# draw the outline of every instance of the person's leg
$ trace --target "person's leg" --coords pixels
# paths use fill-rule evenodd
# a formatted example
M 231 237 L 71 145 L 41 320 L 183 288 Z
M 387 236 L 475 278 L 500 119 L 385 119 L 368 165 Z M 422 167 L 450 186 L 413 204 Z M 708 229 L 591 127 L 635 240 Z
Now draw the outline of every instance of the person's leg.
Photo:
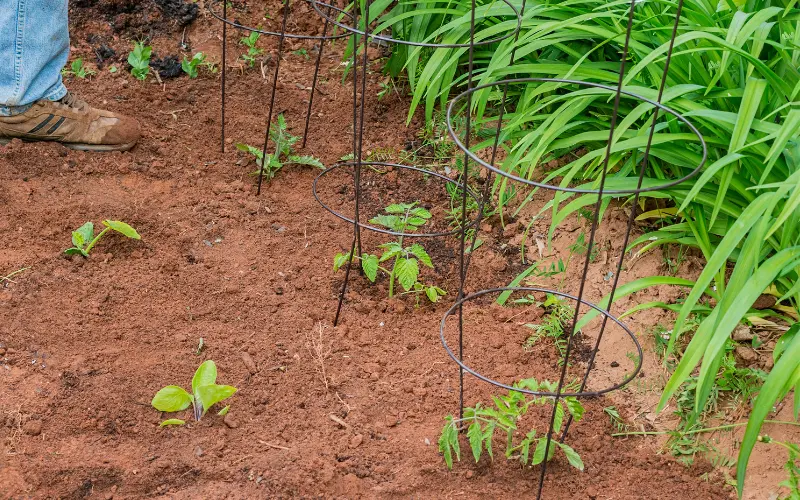
M 68 10 L 67 0 L 4 0 L 5 5 L 0 10 L 0 116 L 8 116 L 23 113 L 34 103 L 42 99 L 56 101 L 62 98 L 68 93 L 62 82 L 61 71 L 68 59 L 69 51 Z

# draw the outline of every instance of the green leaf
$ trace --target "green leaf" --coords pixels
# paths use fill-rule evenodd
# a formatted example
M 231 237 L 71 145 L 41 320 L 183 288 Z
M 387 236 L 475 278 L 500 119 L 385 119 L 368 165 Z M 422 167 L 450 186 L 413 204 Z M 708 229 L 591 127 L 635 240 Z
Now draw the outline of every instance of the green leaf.
M 541 464 L 544 460 L 545 456 L 545 450 L 547 442 L 547 437 L 542 437 L 536 440 L 537 444 L 532 458 L 531 465 L 537 465 Z M 552 448 L 552 442 L 551 445 Z
M 64 251 L 65 254 L 70 255 L 81 255 L 88 258 L 89 254 L 87 252 L 80 248 L 69 248 Z
M 419 217 L 409 217 L 406 221 L 408 225 L 413 227 L 407 228 L 410 230 L 414 230 L 418 229 L 418 227 L 423 225 L 426 223 L 426 219 Z
M 104 220 L 103 224 L 108 227 L 115 231 L 120 233 L 129 238 L 138 240 L 142 238 L 133 227 L 124 222 L 111 220 Z
M 340 268 L 348 263 L 350 259 L 350 253 L 348 252 L 346 253 L 340 253 L 335 256 L 334 259 L 333 271 L 335 272 L 339 270 Z
M 379 246 L 385 250 L 380 259 L 379 262 L 383 262 L 390 259 L 403 253 L 403 249 L 401 245 L 397 242 L 392 242 L 383 244 Z
M 472 452 L 476 463 L 479 461 L 481 455 L 482 447 L 483 434 L 482 434 L 480 425 L 477 421 L 473 421 L 473 423 L 468 427 L 467 434 Z
M 198 397 L 197 390 L 200 386 L 212 385 L 216 383 L 217 373 L 217 368 L 215 364 L 212 360 L 207 360 L 199 366 L 194 375 L 192 381 L 192 390 L 196 398 Z
M 436 287 L 426 287 L 425 289 L 425 293 L 430 302 L 435 303 L 439 300 L 440 296 L 438 292 L 437 291 Z
M 80 248 L 84 248 L 86 244 L 92 240 L 94 236 L 94 227 L 92 222 L 86 222 L 82 226 L 72 233 L 72 242 L 75 247 Z
M 310 166 L 324 170 L 326 168 L 324 164 L 318 159 L 312 156 L 308 155 L 293 155 L 288 158 L 287 163 Z
M 397 278 L 403 288 L 407 291 L 411 290 L 419 275 L 419 267 L 416 259 L 410 258 L 400 258 L 397 262 L 394 271 Z
M 777 342 L 774 348 L 773 353 L 773 361 L 777 362 L 785 350 L 791 343 L 794 338 L 800 330 L 800 323 L 796 323 L 790 327 L 789 330 L 784 333 Z
M 157 410 L 164 412 L 175 412 L 185 410 L 193 401 L 193 397 L 189 393 L 179 386 L 171 385 L 163 388 L 156 393 L 151 403 Z
M 169 419 L 162 421 L 159 426 L 162 427 L 176 425 L 184 425 L 186 421 L 179 419 Z
M 484 430 L 483 439 L 485 444 L 485 448 L 491 460 L 493 461 L 493 457 L 492 440 L 493 436 L 496 426 L 496 422 L 490 421 L 486 426 Z
M 219 416 L 226 416 L 230 409 L 230 405 L 226 405 L 225 407 L 221 409 L 218 413 Z
M 402 228 L 402 219 L 395 215 L 379 215 L 369 220 L 371 224 L 384 227 L 390 230 L 399 232 Z
M 439 445 L 439 450 L 443 455 L 446 464 L 448 469 L 452 469 L 453 461 L 453 451 L 455 451 L 457 460 L 460 460 L 460 450 L 458 442 L 458 432 L 455 426 L 454 420 L 452 416 L 448 415 L 445 419 L 446 423 L 442 430 L 438 443 Z
M 585 410 L 581 402 L 577 398 L 573 397 L 566 397 L 563 401 L 567 408 L 567 409 L 572 416 L 576 422 L 581 420 Z
M 404 204 L 391 204 L 384 209 L 384 211 L 390 214 L 404 214 L 408 209 L 412 208 L 412 205 Z
M 409 252 L 416 256 L 422 263 L 428 267 L 433 268 L 433 265 L 430 257 L 422 245 L 415 243 L 409 248 Z
M 563 451 L 567 458 L 569 463 L 578 470 L 583 471 L 584 469 L 584 464 L 580 456 L 574 449 L 567 445 L 554 440 L 553 442 L 557 444 Z
M 378 267 L 378 257 L 375 255 L 371 255 L 364 253 L 361 259 L 362 268 L 366 276 L 370 281 L 374 283 L 376 279 L 377 275 Z
M 213 405 L 230 397 L 238 390 L 234 387 L 225 385 L 208 385 L 198 387 L 196 392 L 197 392 L 199 402 L 202 404 L 203 414 L 205 414 Z
M 413 216 L 424 219 L 429 219 L 433 216 L 432 215 L 427 209 L 420 207 L 419 207 L 412 209 L 409 213 Z

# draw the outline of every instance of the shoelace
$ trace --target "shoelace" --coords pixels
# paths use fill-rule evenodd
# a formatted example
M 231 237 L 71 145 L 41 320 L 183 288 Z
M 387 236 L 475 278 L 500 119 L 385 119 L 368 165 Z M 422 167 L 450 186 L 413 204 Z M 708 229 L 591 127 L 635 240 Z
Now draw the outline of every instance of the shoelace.
M 88 105 L 87 103 L 79 98 L 75 94 L 68 92 L 59 102 L 64 105 L 68 107 L 73 108 L 79 111 L 83 111 Z

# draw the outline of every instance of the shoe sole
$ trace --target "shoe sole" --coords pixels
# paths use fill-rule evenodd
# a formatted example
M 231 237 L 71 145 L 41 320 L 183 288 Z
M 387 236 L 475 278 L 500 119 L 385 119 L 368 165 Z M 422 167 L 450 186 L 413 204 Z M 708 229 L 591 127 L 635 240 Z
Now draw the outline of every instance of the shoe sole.
M 136 142 L 124 144 L 110 145 L 98 145 L 74 143 L 66 143 L 60 142 L 58 143 L 70 149 L 82 151 L 97 152 L 103 152 L 128 151 L 136 145 Z M 15 138 L 0 137 L 0 146 L 4 146 L 10 143 Z M 59 142 L 57 141 L 35 140 L 20 138 L 23 142 Z

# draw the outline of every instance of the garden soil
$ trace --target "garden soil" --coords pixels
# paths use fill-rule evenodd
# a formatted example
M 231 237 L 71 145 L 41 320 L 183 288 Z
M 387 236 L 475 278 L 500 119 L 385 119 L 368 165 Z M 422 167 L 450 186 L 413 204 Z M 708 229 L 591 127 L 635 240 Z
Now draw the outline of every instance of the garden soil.
M 422 275 L 450 292 L 438 305 L 407 296 L 387 301 L 386 279 L 372 286 L 361 275 L 353 277 L 339 327 L 331 325 L 344 272 L 332 272 L 332 256 L 350 248 L 353 228 L 324 210 L 310 194 L 316 169 L 287 166 L 256 196 L 252 161 L 234 148 L 236 141 L 259 145 L 263 139 L 269 85 L 258 66 L 250 69 L 238 62 L 240 33 L 231 29 L 226 152 L 221 153 L 219 76 L 202 70 L 200 78 L 137 82 L 127 73 L 124 61 L 132 36 L 149 35 L 158 56 L 181 55 L 182 46 L 219 60 L 221 28 L 200 3 L 198 13 L 170 2 L 78 2 L 71 4 L 73 53 L 100 67 L 91 80 L 68 79 L 70 89 L 96 105 L 135 116 L 143 125 L 143 141 L 130 153 L 94 154 L 72 151 L 56 144 L 12 143 L 0 151 L 0 276 L 23 270 L 0 284 L 0 498 L 228 498 L 301 497 L 529 498 L 535 495 L 540 470 L 504 460 L 500 451 L 475 463 L 464 440 L 462 461 L 448 471 L 436 445 L 445 416 L 458 411 L 458 371 L 439 340 L 439 323 L 456 295 L 457 241 L 453 236 L 423 241 L 437 268 Z M 644 374 L 624 390 L 586 402 L 586 417 L 571 428 L 568 442 L 581 454 L 586 470 L 577 471 L 559 454 L 549 466 L 543 497 L 557 499 L 722 499 L 734 496 L 723 475 L 701 459 L 689 468 L 658 452 L 654 441 L 610 437 L 616 429 L 603 409 L 613 405 L 638 431 L 658 428 L 652 405 L 663 373 L 647 348 Z M 521 324 L 486 300 L 465 307 L 466 362 L 505 383 L 524 377 L 557 380 L 559 368 L 553 346 L 545 343 L 524 351 Z M 352 86 L 342 73 L 342 43 L 327 46 L 306 149 L 329 166 L 352 150 Z M 206 358 L 216 361 L 220 382 L 238 387 L 226 418 L 210 413 L 183 427 L 158 427 L 165 417 L 149 405 L 154 393 L 166 384 L 189 386 L 194 369 Z M 408 100 L 394 92 L 379 101 L 380 50 L 371 48 L 364 146 L 367 151 L 403 151 L 418 141 L 419 117 L 406 124 Z M 515 242 L 524 227 L 493 218 L 481 225 L 484 244 L 473 253 L 468 290 L 505 285 L 524 268 Z M 301 135 L 316 51 L 311 43 L 289 41 L 278 85 L 277 112 L 284 112 L 292 134 Z M 615 266 L 626 216 L 623 208 L 612 207 L 599 234 L 602 252 L 590 266 L 589 298 L 596 301 L 610 289 L 606 273 Z M 108 234 L 87 258 L 63 256 L 73 230 L 88 220 L 98 225 L 103 219 L 126 220 L 143 235 L 139 242 Z M 620 380 L 632 367 L 633 344 L 621 329 L 610 329 L 589 387 L 596 389 Z M 374 203 L 420 200 L 443 185 L 397 168 L 380 181 Z M 556 231 L 549 259 L 564 257 L 587 221 L 573 220 Z M 307 4 L 294 7 L 290 29 L 319 34 L 321 28 Z M 645 256 L 628 268 L 622 282 L 661 271 L 660 256 Z M 667 287 L 620 300 L 620 311 L 644 300 L 674 300 L 680 291 Z M 467 376 L 466 404 L 491 401 L 492 387 Z M 772 460 L 755 481 L 765 493 L 780 481 L 780 461 Z M 576 294 L 581 257 L 577 255 L 558 284 Z M 669 317 L 654 311 L 630 323 L 638 334 Z M 331 206 L 347 214 L 350 190 L 329 188 Z M 276 40 L 264 38 L 266 74 L 274 67 Z M 448 197 L 430 195 L 433 216 L 444 217 Z M 536 412 L 524 421 L 542 432 L 546 425 L 545 413 Z M 387 239 L 369 232 L 363 243 L 374 251 Z M 701 263 L 689 258 L 681 272 L 696 273 Z M 531 227 L 546 235 L 546 217 Z M 278 18 L 277 2 L 266 9 Z

